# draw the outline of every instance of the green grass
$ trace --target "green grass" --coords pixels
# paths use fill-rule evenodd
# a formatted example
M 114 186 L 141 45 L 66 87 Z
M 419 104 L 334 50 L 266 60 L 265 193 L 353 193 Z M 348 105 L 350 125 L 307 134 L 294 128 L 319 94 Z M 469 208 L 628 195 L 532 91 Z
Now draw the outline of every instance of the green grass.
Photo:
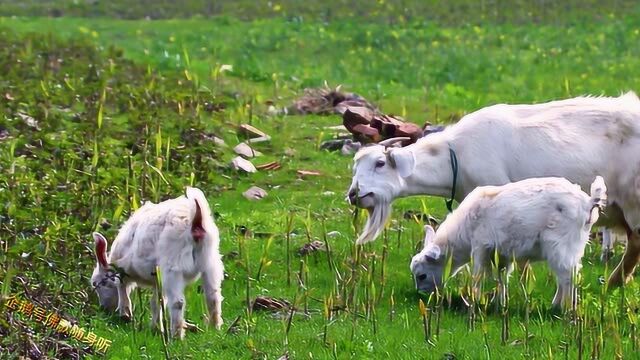
M 444 308 L 440 331 L 431 346 L 424 342 L 423 323 L 408 266 L 422 238 L 421 224 L 401 217 L 405 210 L 425 210 L 440 219 L 446 214 L 442 199 L 423 197 L 398 201 L 386 238 L 357 250 L 353 245 L 357 230 L 353 225 L 353 211 L 343 199 L 351 177 L 351 158 L 318 150 L 318 143 L 335 135 L 325 127 L 342 123 L 338 116 L 268 117 L 264 101 L 271 100 L 284 107 L 305 87 L 340 83 L 381 105 L 383 111 L 402 114 L 416 122 L 450 122 L 465 113 L 496 102 L 534 102 L 586 93 L 615 95 L 624 90 L 633 90 L 639 79 L 640 14 L 632 11 L 591 22 L 578 22 L 571 25 L 491 22 L 479 26 L 403 21 L 393 24 L 344 18 L 329 22 L 288 20 L 280 16 L 244 22 L 231 17 L 187 20 L 131 21 L 97 18 L 0 18 L 0 124 L 12 138 L 0 141 L 0 241 L 0 279 L 10 292 L 38 302 L 113 341 L 108 358 L 163 357 L 162 341 L 149 327 L 148 291 L 133 297 L 136 322 L 128 325 L 97 309 L 95 295 L 86 287 L 94 262 L 90 232 L 111 223 L 105 233 L 111 241 L 124 220 L 140 202 L 177 196 L 192 182 L 207 194 L 221 232 L 223 255 L 237 250 L 239 257 L 224 259 L 228 277 L 223 284 L 224 331 L 209 330 L 169 344 L 169 353 L 175 358 L 276 358 L 288 351 L 292 358 L 557 358 L 577 358 L 581 340 L 585 357 L 611 358 L 620 353 L 632 358 L 636 347 L 634 322 L 639 290 L 635 283 L 625 289 L 624 298 L 617 290 L 601 300 L 599 277 L 606 271 L 597 259 L 600 247 L 593 243 L 586 252 L 579 321 L 548 310 L 556 283 L 543 264 L 535 266 L 528 344 L 525 348 L 525 302 L 517 274 L 511 281 L 510 338 L 501 345 L 502 314 L 497 311 L 480 312 L 472 330 L 468 323 L 469 312 L 459 305 Z M 283 169 L 243 176 L 225 166 L 233 156 L 230 149 L 216 147 L 205 135 L 216 134 L 233 146 L 241 140 L 233 126 L 248 122 L 274 136 L 271 142 L 255 145 L 264 155 L 253 162 L 280 161 Z M 26 350 L 15 345 L 29 337 L 53 356 L 54 349 L 45 342 L 48 331 L 31 320 L 21 322 L 34 329 L 31 335 L 13 323 L 0 321 L 0 355 L 13 359 Z M 246 311 L 246 299 L 261 295 L 282 297 L 309 311 L 309 316 L 294 315 L 287 333 L 288 318 Z M 195 285 L 187 291 L 187 318 L 202 324 L 204 302 Z M 295 250 L 313 239 L 328 240 L 333 251 L 300 258 Z M 270 192 L 262 201 L 250 202 L 240 194 L 253 184 Z M 287 284 L 286 222 L 293 215 L 290 257 L 291 285 Z M 463 274 L 450 284 L 454 304 L 468 277 Z M 328 323 L 323 314 L 327 300 L 340 308 Z M 322 176 L 299 179 L 297 169 L 319 170 Z M 18 112 L 36 118 L 40 131 L 25 125 Z M 239 316 L 238 334 L 226 334 L 227 327 Z M 218 73 L 222 64 L 233 64 L 233 72 Z M 295 281 L 301 268 L 305 274 L 304 287 Z M 339 231 L 339 236 L 324 239 L 329 231 Z M 238 233 L 242 225 L 251 231 L 245 235 Z M 220 104 L 224 111 L 210 111 Z
M 220 0 L 213 2 L 202 0 L 191 0 L 184 2 L 178 2 L 166 0 L 143 0 L 132 3 L 120 1 L 101 2 L 97 1 L 60 0 L 53 1 L 29 0 L 17 2 L 9 0 L 0 0 L 0 15 L 6 16 L 99 17 L 130 19 L 206 18 L 224 15 L 244 20 L 252 20 L 268 18 L 282 18 L 297 21 L 329 22 L 341 19 L 372 21 L 392 25 L 409 21 L 426 21 L 449 25 L 488 23 L 513 23 L 517 24 L 528 23 L 569 24 L 577 22 L 589 22 L 602 20 L 611 15 L 623 15 L 638 8 L 637 2 L 630 0 L 616 0 L 609 3 L 595 0 L 567 0 L 560 2 L 552 2 L 544 0 L 484 0 L 480 1 L 466 0 L 431 0 L 427 1 L 415 0 L 386 1 L 346 0 L 333 0 L 329 2 L 307 2 L 294 0 L 264 1 L 240 0 Z
M 278 96 L 290 97 L 304 86 L 320 86 L 325 79 L 331 84 L 343 84 L 348 88 L 380 103 L 386 111 L 407 116 L 417 122 L 441 120 L 497 102 L 532 102 L 588 93 L 617 95 L 620 91 L 633 89 L 640 79 L 636 71 L 640 49 L 634 45 L 640 38 L 637 12 L 632 16 L 613 18 L 603 22 L 587 22 L 564 27 L 540 24 L 442 27 L 426 23 L 409 23 L 391 28 L 374 23 L 356 23 L 345 20 L 324 24 L 266 19 L 248 23 L 226 18 L 203 20 L 126 21 L 109 19 L 53 19 L 5 18 L 0 22 L 19 32 L 37 31 L 52 32 L 64 37 L 85 36 L 106 47 L 114 44 L 123 49 L 127 57 L 142 63 L 150 63 L 156 68 L 181 72 L 186 68 L 198 75 L 202 84 L 209 85 L 212 71 L 222 64 L 234 65 L 233 78 L 250 84 L 238 90 L 260 102 Z M 185 52 L 189 58 L 189 65 L 185 60 Z

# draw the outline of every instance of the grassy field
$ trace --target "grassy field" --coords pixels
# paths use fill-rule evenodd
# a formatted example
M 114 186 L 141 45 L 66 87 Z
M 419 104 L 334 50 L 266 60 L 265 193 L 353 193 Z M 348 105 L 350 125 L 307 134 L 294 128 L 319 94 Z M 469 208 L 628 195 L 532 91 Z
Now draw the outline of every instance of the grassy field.
M 305 88 L 341 84 L 380 105 L 383 111 L 402 115 L 421 125 L 425 121 L 447 123 L 481 107 L 499 102 L 532 102 L 583 94 L 612 95 L 635 88 L 640 79 L 640 10 L 630 2 L 620 1 L 607 13 L 576 8 L 574 12 L 545 18 L 521 15 L 522 9 L 491 1 L 507 18 L 486 16 L 482 22 L 471 21 L 461 1 L 440 22 L 418 17 L 360 16 L 319 16 L 322 11 L 283 1 L 278 10 L 253 9 L 250 2 L 240 2 L 239 10 L 212 9 L 211 16 L 223 12 L 225 17 L 152 20 L 124 20 L 90 15 L 140 19 L 143 13 L 113 1 L 124 15 L 56 2 L 63 17 L 0 17 L 0 274 L 2 296 L 16 295 L 44 307 L 113 342 L 105 357 L 116 359 L 165 357 L 161 337 L 149 329 L 148 291 L 133 296 L 135 320 L 128 324 L 96 308 L 97 300 L 88 285 L 94 262 L 90 233 L 99 228 L 112 241 L 120 225 L 143 200 L 157 201 L 182 194 L 185 185 L 197 185 L 207 194 L 220 230 L 227 277 L 223 285 L 223 330 L 188 335 L 184 342 L 171 341 L 167 350 L 171 358 L 277 358 L 286 353 L 291 358 L 560 359 L 634 357 L 637 350 L 637 315 L 640 290 L 635 281 L 623 290 L 607 291 L 599 281 L 609 270 L 598 261 L 599 244 L 588 246 L 581 283 L 581 302 L 576 313 L 560 314 L 549 310 L 556 282 L 542 263 L 534 267 L 535 278 L 524 279 L 516 272 L 511 283 L 509 308 L 500 310 L 482 298 L 474 312 L 461 305 L 460 295 L 470 280 L 467 273 L 453 279 L 440 302 L 423 298 L 429 311 L 423 317 L 409 270 L 409 261 L 420 245 L 422 223 L 402 216 L 409 210 L 445 217 L 443 199 L 420 197 L 398 201 L 385 237 L 360 249 L 352 245 L 365 214 L 355 214 L 343 199 L 351 177 L 351 158 L 319 150 L 319 143 L 336 135 L 327 127 L 341 124 L 339 116 L 268 116 L 266 100 L 285 107 Z M 0 322 L 0 358 L 35 357 L 33 347 L 53 358 L 103 357 L 75 339 L 61 337 L 43 325 L 4 309 Z M 281 162 L 282 169 L 246 175 L 228 169 L 233 147 L 242 140 L 235 128 L 247 122 L 272 135 L 272 141 L 255 145 L 264 154 L 253 163 Z M 276 314 L 250 311 L 247 304 L 260 294 L 294 302 L 297 312 Z M 204 302 L 196 285 L 187 291 L 187 318 L 202 325 Z M 20 10 L 11 3 L 0 2 L 0 14 L 47 15 L 49 6 L 33 0 Z M 299 257 L 296 250 L 313 239 L 329 243 L 330 251 Z M 240 194 L 254 184 L 270 192 L 265 199 L 251 203 Z M 300 178 L 296 170 L 318 170 L 322 175 Z M 346 3 L 336 1 L 331 13 L 341 15 Z M 159 6 L 156 10 L 169 18 L 175 8 Z M 424 319 L 432 324 L 429 342 L 425 341 Z M 223 138 L 230 147 L 215 146 L 212 135 Z M 404 9 L 419 6 L 407 0 Z M 224 65 L 233 65 L 233 71 L 221 71 Z M 448 9 L 433 2 L 433 9 Z M 400 1 L 384 5 L 400 7 Z

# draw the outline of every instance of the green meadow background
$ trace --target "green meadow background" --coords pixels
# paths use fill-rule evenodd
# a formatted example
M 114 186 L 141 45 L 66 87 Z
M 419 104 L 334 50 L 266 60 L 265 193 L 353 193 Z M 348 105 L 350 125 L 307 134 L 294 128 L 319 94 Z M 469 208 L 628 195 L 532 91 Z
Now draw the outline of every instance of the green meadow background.
M 621 247 L 608 265 L 599 262 L 600 242 L 588 245 L 580 287 L 580 306 L 566 314 L 549 309 L 556 282 L 543 263 L 535 265 L 529 274 L 513 273 L 509 288 L 510 302 L 505 308 L 490 300 L 496 282 L 486 281 L 486 294 L 470 310 L 459 295 L 468 292 L 469 275 L 464 272 L 450 281 L 442 297 L 430 299 L 415 292 L 408 262 L 421 246 L 422 221 L 406 213 L 425 213 L 441 219 L 447 214 L 442 198 L 418 197 L 396 201 L 392 220 L 382 238 L 361 248 L 353 245 L 365 216 L 343 200 L 350 181 L 352 157 L 318 149 L 321 143 L 337 136 L 338 116 L 272 116 L 267 113 L 267 102 L 286 107 L 308 87 L 338 86 L 366 97 L 387 113 L 398 114 L 416 123 L 453 123 L 466 113 L 494 103 L 537 102 L 586 94 L 615 96 L 636 89 L 640 79 L 640 5 L 633 1 L 400 1 L 147 1 L 0 1 L 0 279 L 3 298 L 13 294 L 40 305 L 113 342 L 107 354 L 99 354 L 79 341 L 59 335 L 33 320 L 4 309 L 0 318 L 0 358 L 175 358 L 179 359 L 328 358 L 521 359 L 636 358 L 639 289 L 635 281 L 623 289 L 607 290 L 601 283 L 621 256 Z M 95 263 L 90 232 L 100 230 L 112 241 L 120 225 L 144 200 L 159 201 L 180 195 L 190 183 L 205 191 L 220 229 L 226 276 L 223 286 L 223 330 L 207 329 L 202 320 L 205 307 L 198 282 L 187 289 L 187 317 L 206 330 L 166 344 L 150 327 L 149 290 L 133 294 L 135 320 L 128 324 L 99 309 L 88 281 Z M 254 145 L 263 155 L 253 163 L 280 162 L 281 169 L 246 175 L 229 169 L 233 146 L 244 140 L 235 127 L 247 122 L 273 136 L 271 141 Z M 255 296 L 282 298 L 294 304 L 294 310 L 277 313 L 250 310 Z M 297 249 L 315 239 L 329 244 L 329 251 L 300 256 Z M 268 197 L 252 203 L 241 194 L 253 185 L 266 189 Z M 322 175 L 299 177 L 296 170 L 316 170 Z M 229 147 L 216 146 L 213 136 L 224 139 Z

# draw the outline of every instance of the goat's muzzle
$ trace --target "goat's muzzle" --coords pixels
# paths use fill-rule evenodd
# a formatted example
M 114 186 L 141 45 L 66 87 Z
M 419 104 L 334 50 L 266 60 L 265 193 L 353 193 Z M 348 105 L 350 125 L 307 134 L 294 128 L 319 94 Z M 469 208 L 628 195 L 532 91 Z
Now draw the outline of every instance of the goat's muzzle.
M 350 189 L 349 193 L 348 191 L 347 199 L 350 205 L 356 205 L 357 199 L 357 190 L 355 189 Z
M 373 202 L 373 193 L 371 192 L 367 193 L 361 196 L 356 189 L 351 189 L 348 194 L 347 199 L 350 205 L 354 205 L 361 208 L 370 208 L 374 205 Z

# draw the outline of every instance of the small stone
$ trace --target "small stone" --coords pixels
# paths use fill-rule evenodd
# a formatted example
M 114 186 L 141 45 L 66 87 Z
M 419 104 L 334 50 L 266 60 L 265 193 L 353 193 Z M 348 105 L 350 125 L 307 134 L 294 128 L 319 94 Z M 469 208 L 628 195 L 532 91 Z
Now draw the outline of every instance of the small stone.
M 251 200 L 259 200 L 267 196 L 268 193 L 263 189 L 259 187 L 255 186 L 253 186 L 244 192 L 243 191 L 243 196 L 248 199 Z
M 243 124 L 239 126 L 238 131 L 239 133 L 244 135 L 250 138 L 253 138 L 268 137 L 267 134 L 251 125 L 247 124 Z
M 250 143 L 255 143 L 266 142 L 271 140 L 271 137 L 267 135 L 263 136 L 249 139 L 246 141 Z
M 237 154 L 242 156 L 246 158 L 251 158 L 263 155 L 260 152 L 255 150 L 245 143 L 241 143 L 237 145 L 233 149 L 236 154 Z
M 249 161 L 239 156 L 237 156 L 232 160 L 231 164 L 230 164 L 233 169 L 236 170 L 240 171 L 241 170 L 248 173 L 253 173 L 257 172 L 257 170 L 253 164 Z
M 218 137 L 214 136 L 213 137 L 212 139 L 215 145 L 221 147 L 227 147 L 227 146 L 226 142 L 222 139 Z
M 31 116 L 20 112 L 18 112 L 17 115 L 24 121 L 26 125 L 37 130 L 40 130 L 40 128 L 37 121 Z
M 308 243 L 304 245 L 298 250 L 298 254 L 301 256 L 309 255 L 310 253 L 320 251 L 326 251 L 326 246 L 323 242 L 316 240 L 314 242 Z
M 317 171 L 303 170 L 297 170 L 297 174 L 302 177 L 309 176 L 320 176 L 321 174 L 321 173 Z

